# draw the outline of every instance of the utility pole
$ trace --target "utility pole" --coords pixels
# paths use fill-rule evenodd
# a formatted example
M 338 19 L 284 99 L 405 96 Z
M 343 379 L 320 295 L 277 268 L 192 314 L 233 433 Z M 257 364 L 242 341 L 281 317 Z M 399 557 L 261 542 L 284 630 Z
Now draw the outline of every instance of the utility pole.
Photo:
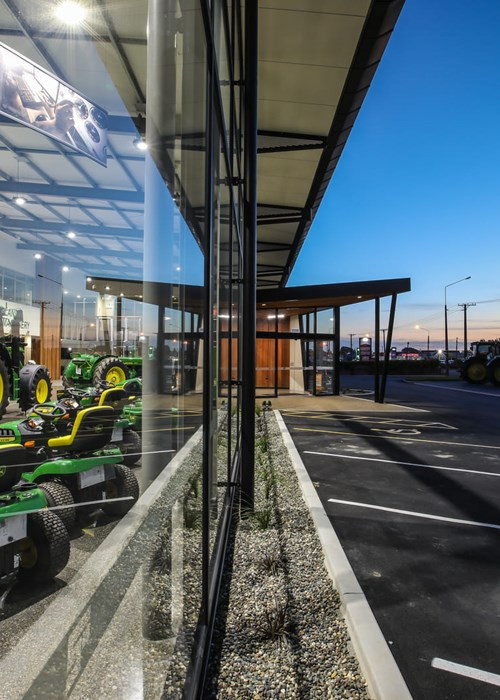
M 475 303 L 464 303 L 462 304 L 458 304 L 458 306 L 463 307 L 464 315 L 464 359 L 466 359 L 467 351 L 468 350 L 467 343 L 467 308 L 471 306 L 475 306 L 477 304 Z
M 353 346 L 352 341 L 353 336 L 358 335 L 355 333 L 349 333 L 350 339 L 350 349 L 353 350 Z

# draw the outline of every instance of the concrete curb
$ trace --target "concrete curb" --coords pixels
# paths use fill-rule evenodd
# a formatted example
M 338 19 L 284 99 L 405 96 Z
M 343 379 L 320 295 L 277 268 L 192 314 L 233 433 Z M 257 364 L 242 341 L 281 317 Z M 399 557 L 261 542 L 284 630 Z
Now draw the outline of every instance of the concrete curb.
M 51 658 L 64 643 L 70 631 L 78 622 L 95 594 L 118 559 L 124 552 L 146 518 L 152 506 L 168 486 L 171 479 L 191 451 L 202 440 L 202 428 L 200 427 L 141 496 L 135 505 L 122 519 L 91 556 L 87 560 L 67 587 L 60 590 L 57 596 L 24 635 L 0 662 L 0 687 L 8 694 L 9 700 L 23 699 L 30 691 L 31 685 L 48 664 Z
M 303 497 L 309 509 L 324 552 L 326 567 L 340 595 L 344 614 L 353 646 L 366 681 L 370 695 L 376 700 L 411 700 L 411 695 L 358 581 L 332 525 L 326 513 L 279 411 L 275 410 L 275 415 L 301 488 Z

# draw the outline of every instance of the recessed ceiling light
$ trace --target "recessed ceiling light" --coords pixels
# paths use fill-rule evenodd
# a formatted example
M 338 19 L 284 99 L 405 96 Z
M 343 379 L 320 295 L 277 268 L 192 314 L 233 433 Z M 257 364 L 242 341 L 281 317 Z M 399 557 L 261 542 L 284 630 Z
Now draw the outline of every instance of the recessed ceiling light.
M 143 138 L 139 137 L 137 137 L 134 141 L 134 145 L 138 150 L 142 151 L 146 151 L 148 147 L 147 143 L 146 142 Z
M 80 297 L 81 299 L 81 295 L 77 295 L 78 300 Z
M 23 206 L 25 205 L 27 200 L 23 197 L 21 196 L 17 196 L 15 197 L 14 198 L 14 203 L 19 206 Z
M 124 295 L 124 294 L 122 291 L 120 294 L 120 297 L 123 297 Z
M 38 260 L 42 259 L 43 256 L 39 253 L 35 253 L 34 256 L 34 258 Z
M 67 233 L 67 237 L 71 239 L 74 239 L 76 237 L 76 233 L 74 231 L 70 231 Z
M 64 290 L 64 294 L 67 295 L 68 293 L 68 291 L 66 290 Z
M 80 3 L 73 0 L 65 0 L 58 4 L 54 11 L 57 18 L 62 22 L 70 26 L 79 26 L 83 23 L 87 15 L 87 8 Z
M 180 266 L 176 266 L 176 271 L 180 271 L 181 269 L 181 267 Z
M 111 290 L 110 289 L 110 286 L 106 286 L 105 289 L 107 291 Z
M 66 266 L 63 266 L 62 270 L 63 272 L 67 272 L 69 271 L 69 267 L 65 265 Z
M 91 282 L 92 280 L 92 278 L 91 277 L 87 277 L 86 280 L 87 282 Z

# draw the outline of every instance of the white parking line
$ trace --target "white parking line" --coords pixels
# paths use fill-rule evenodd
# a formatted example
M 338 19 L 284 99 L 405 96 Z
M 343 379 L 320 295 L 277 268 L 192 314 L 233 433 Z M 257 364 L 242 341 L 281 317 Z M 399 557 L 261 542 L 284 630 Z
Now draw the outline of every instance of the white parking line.
M 478 669 L 439 658 L 435 657 L 430 664 L 434 668 L 446 671 L 470 678 L 497 686 L 500 686 L 500 675 Z
M 411 516 L 421 518 L 466 525 L 489 528 L 490 529 L 500 530 L 500 524 L 488 523 L 446 517 L 411 511 L 397 509 L 370 504 L 331 498 L 327 500 L 334 503 L 377 510 Z
M 383 405 L 387 407 L 392 407 L 398 409 L 402 409 L 413 412 L 422 412 L 429 413 L 430 411 L 426 409 L 420 409 L 413 407 L 408 406 L 401 404 L 383 403 L 385 404 L 377 404 L 379 405 Z M 357 396 L 342 395 L 346 398 L 370 402 L 373 403 L 373 399 L 369 399 Z
M 345 459 L 352 459 L 386 463 L 391 464 L 441 470 L 469 473 L 489 476 L 500 477 L 500 473 L 489 472 L 477 470 L 465 469 L 441 466 L 437 465 L 430 465 L 424 464 L 374 458 L 355 455 L 349 455 L 333 453 L 328 453 L 312 451 L 304 451 L 304 454 L 311 454 L 315 455 L 337 457 Z
M 500 398 L 500 393 L 494 394 L 495 393 L 483 392 L 479 391 L 447 386 L 448 385 L 444 385 L 432 383 L 412 382 L 414 384 L 418 386 L 422 386 L 428 388 L 440 389 L 465 393 L 471 394 L 475 394 L 492 398 Z

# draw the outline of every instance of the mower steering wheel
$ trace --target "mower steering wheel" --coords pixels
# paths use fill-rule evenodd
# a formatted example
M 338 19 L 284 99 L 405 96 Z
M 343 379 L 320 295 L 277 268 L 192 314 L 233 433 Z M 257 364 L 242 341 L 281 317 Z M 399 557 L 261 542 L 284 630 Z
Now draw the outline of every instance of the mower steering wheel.
M 66 414 L 66 410 L 62 406 L 58 405 L 54 405 L 49 403 L 36 404 L 32 409 L 32 413 L 33 413 L 44 420 L 49 422 L 60 418 Z
M 78 399 L 86 397 L 90 394 L 89 393 L 87 389 L 77 388 L 73 387 L 69 387 L 66 392 L 70 395 L 69 396 L 75 399 Z
M 115 385 L 111 382 L 106 380 L 99 380 L 98 382 L 98 386 L 104 390 L 106 389 L 113 388 L 114 388 Z

